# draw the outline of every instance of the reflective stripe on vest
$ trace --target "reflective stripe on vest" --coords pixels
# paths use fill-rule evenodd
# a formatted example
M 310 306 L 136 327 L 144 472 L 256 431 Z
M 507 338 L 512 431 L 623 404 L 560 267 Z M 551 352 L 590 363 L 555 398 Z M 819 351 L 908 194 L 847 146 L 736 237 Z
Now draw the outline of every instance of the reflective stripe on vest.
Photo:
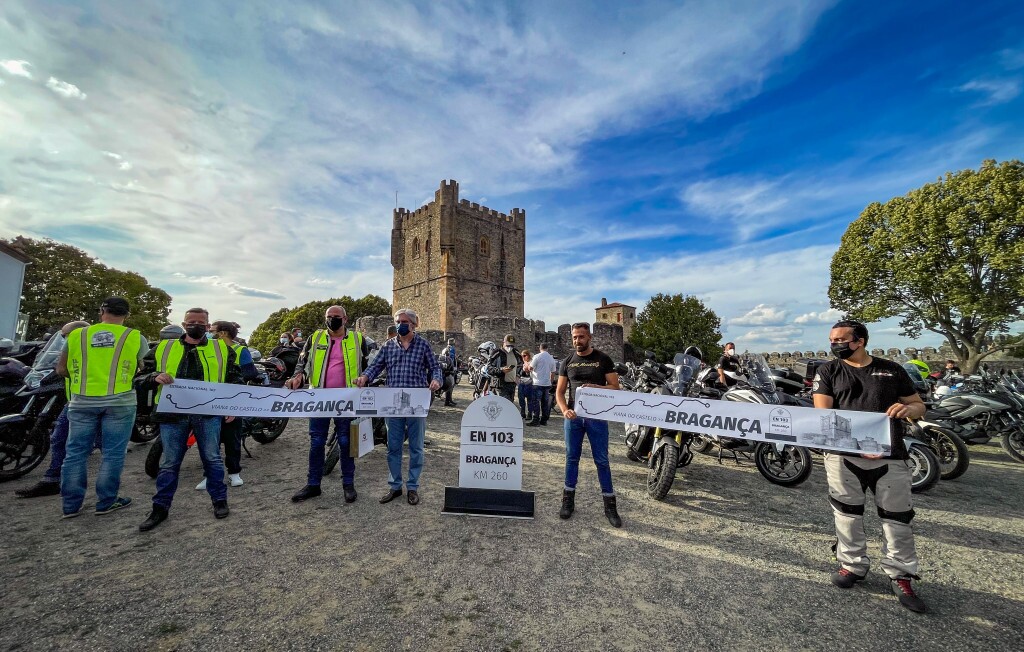
M 228 345 L 221 340 L 211 341 L 207 339 L 204 343 L 196 346 L 196 351 L 203 370 L 204 381 L 224 383 L 226 379 L 228 352 Z M 173 377 L 177 375 L 184 353 L 184 346 L 179 339 L 162 341 L 158 346 L 155 356 L 158 373 L 167 373 Z M 159 399 L 160 393 L 156 392 L 154 399 L 156 403 Z
M 309 383 L 311 387 L 322 387 L 326 379 L 326 367 L 328 355 L 331 345 L 331 339 L 329 333 L 324 330 L 318 330 L 312 336 L 310 342 L 313 354 L 313 361 Z M 362 335 L 356 331 L 350 330 L 342 341 L 342 347 L 347 387 L 353 387 L 355 380 L 362 371 L 361 366 Z
M 67 338 L 69 381 L 67 387 L 68 393 L 83 396 L 108 396 L 132 391 L 132 380 L 137 370 L 138 356 L 141 346 L 141 334 L 136 330 L 117 324 L 100 324 L 74 330 Z
M 231 344 L 230 347 L 235 353 L 236 359 L 236 363 L 240 368 L 242 364 L 241 360 L 241 356 L 242 350 L 246 348 L 246 347 L 240 344 Z

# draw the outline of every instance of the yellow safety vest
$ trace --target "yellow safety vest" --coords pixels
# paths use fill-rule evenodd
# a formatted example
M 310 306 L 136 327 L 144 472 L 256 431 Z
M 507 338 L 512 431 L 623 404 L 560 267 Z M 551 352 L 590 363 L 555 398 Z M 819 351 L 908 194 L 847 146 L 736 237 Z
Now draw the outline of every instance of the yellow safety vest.
M 195 346 L 202 366 L 205 381 L 223 383 L 226 379 L 229 355 L 229 346 L 223 341 L 218 339 L 212 341 L 208 338 L 201 344 Z M 184 346 L 179 339 L 162 341 L 158 346 L 155 354 L 156 364 L 156 372 L 161 373 L 167 373 L 175 378 L 184 353 Z M 154 395 L 154 403 L 159 401 L 160 391 Z
M 330 346 L 330 333 L 325 330 L 317 330 L 311 338 L 310 345 L 313 357 L 312 367 L 309 382 L 311 387 L 322 387 L 326 377 L 325 369 Z M 363 339 L 361 334 L 353 330 L 349 330 L 342 342 L 342 346 L 345 369 L 347 387 L 355 387 L 354 382 L 361 372 Z
M 247 347 L 240 344 L 235 343 L 230 345 L 231 349 L 235 352 L 235 361 L 238 366 L 241 366 L 241 351 Z
M 72 394 L 83 396 L 109 396 L 132 391 L 132 381 L 137 369 L 139 352 L 141 348 L 141 335 L 139 331 L 121 325 L 100 323 L 89 327 L 76 329 L 70 333 L 67 340 L 69 381 L 67 390 Z

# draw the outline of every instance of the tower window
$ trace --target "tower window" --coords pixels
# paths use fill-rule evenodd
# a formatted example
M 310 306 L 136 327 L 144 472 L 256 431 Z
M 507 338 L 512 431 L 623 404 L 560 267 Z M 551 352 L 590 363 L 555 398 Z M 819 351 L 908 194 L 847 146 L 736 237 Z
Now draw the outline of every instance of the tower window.
M 486 256 L 490 256 L 490 248 L 489 239 L 486 237 L 481 237 L 480 242 L 479 249 L 480 255 Z
M 414 238 L 412 248 L 413 246 L 413 257 L 416 258 L 420 257 L 420 243 L 418 238 Z
M 430 239 L 428 238 L 425 242 L 425 251 L 428 255 L 430 252 Z

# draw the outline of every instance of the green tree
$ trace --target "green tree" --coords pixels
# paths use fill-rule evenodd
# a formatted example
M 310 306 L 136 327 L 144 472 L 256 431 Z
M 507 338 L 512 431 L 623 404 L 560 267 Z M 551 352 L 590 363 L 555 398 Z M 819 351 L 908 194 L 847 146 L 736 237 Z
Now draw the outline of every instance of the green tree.
M 974 372 L 984 357 L 1022 342 L 1021 337 L 1003 338 L 989 346 L 994 335 L 1008 332 L 1011 324 L 1021 319 L 1024 306 L 1024 164 L 1017 160 L 1000 163 L 986 159 L 979 170 L 963 170 L 883 203 L 871 203 L 848 228 L 832 261 L 829 296 L 834 307 L 867 322 L 900 316 L 904 335 L 917 338 L 924 329 L 944 336 L 967 373 Z
M 21 310 L 30 316 L 28 338 L 40 338 L 49 329 L 57 329 L 72 320 L 96 321 L 100 303 L 109 296 L 122 296 L 131 304 L 131 313 L 125 324 L 141 331 L 147 337 L 156 338 L 161 327 L 167 323 L 172 298 L 163 290 L 150 286 L 144 277 L 134 272 L 126 272 L 105 266 L 82 250 L 70 245 L 49 240 L 36 240 L 20 236 L 3 242 L 31 259 L 31 264 L 26 266 Z
M 283 308 L 274 312 L 253 331 L 248 341 L 250 345 L 265 353 L 269 352 L 278 345 L 278 338 L 282 332 L 289 331 L 295 328 L 301 328 L 303 332 L 307 336 L 319 328 L 324 327 L 324 315 L 328 307 L 338 304 L 345 307 L 351 326 L 358 319 L 365 316 L 384 315 L 391 313 L 390 303 L 380 296 L 369 294 L 359 299 L 355 299 L 349 296 L 309 302 L 291 309 Z
M 677 352 L 681 352 L 691 345 L 696 345 L 703 351 L 706 360 L 713 360 L 721 354 L 721 348 L 718 343 L 722 337 L 720 330 L 721 321 L 715 312 L 709 309 L 696 297 L 679 294 L 668 295 L 659 293 L 652 297 L 638 316 L 628 340 L 636 349 L 653 351 L 660 362 L 670 361 Z

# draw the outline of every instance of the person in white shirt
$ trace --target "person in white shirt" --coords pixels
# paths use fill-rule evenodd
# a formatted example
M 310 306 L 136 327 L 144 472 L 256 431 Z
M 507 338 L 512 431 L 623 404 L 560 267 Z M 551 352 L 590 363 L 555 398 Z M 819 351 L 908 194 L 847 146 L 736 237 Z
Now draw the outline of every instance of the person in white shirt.
M 548 346 L 545 342 L 539 346 L 540 352 L 532 358 L 531 364 L 532 372 L 532 382 L 534 389 L 529 410 L 535 417 L 527 425 L 531 426 L 546 425 L 550 414 L 552 396 L 550 390 L 552 383 L 552 378 L 557 370 L 555 361 L 547 350 Z

